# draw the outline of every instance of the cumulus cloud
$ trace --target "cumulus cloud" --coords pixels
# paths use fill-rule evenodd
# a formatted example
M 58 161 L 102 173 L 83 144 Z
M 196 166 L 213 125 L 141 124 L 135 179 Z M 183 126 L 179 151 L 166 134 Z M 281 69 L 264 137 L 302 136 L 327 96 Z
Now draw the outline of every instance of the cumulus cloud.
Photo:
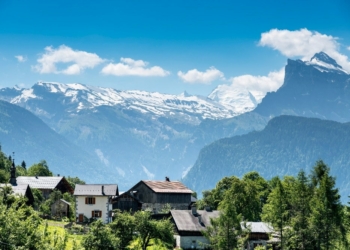
M 24 62 L 28 59 L 24 56 L 22 55 L 16 55 L 15 57 L 18 61 L 19 62 Z
M 102 73 L 106 75 L 127 76 L 159 76 L 163 77 L 169 75 L 170 73 L 171 72 L 165 70 L 158 66 L 155 66 L 147 68 L 148 62 L 141 60 L 135 60 L 131 58 L 121 58 L 119 63 L 113 64 L 115 63 L 110 63 L 103 68 L 101 72 Z
M 215 68 L 215 67 L 211 67 L 204 72 L 198 71 L 197 69 L 193 69 L 186 72 L 188 73 L 184 73 L 180 71 L 176 74 L 185 82 L 192 83 L 196 83 L 209 84 L 213 81 L 219 79 L 224 79 L 224 74 L 220 71 Z
M 89 68 L 93 68 L 105 60 L 101 58 L 96 54 L 83 51 L 76 50 L 64 45 L 62 45 L 56 49 L 51 46 L 45 47 L 45 53 L 37 60 L 38 64 L 33 67 L 38 72 L 42 74 L 52 73 L 59 74 L 76 75 L 81 73 L 84 69 Z M 68 64 L 66 68 L 61 70 L 57 69 L 57 64 L 63 64 Z
M 261 34 L 261 38 L 259 42 L 259 46 L 265 46 L 270 47 L 288 57 L 300 57 L 304 60 L 309 60 L 316 53 L 323 51 L 336 60 L 338 64 L 342 66 L 346 71 L 350 72 L 350 62 L 348 61 L 348 57 L 344 55 L 339 52 L 340 44 L 337 42 L 338 38 L 330 35 L 322 34 L 316 31 L 310 31 L 306 28 L 298 30 L 293 31 L 287 30 L 283 30 L 273 29 L 267 32 Z
M 275 91 L 279 89 L 283 83 L 284 79 L 284 74 L 285 72 L 283 67 L 281 70 L 277 71 L 270 72 L 267 76 L 242 75 L 237 77 L 234 77 L 230 80 L 232 80 L 232 86 L 239 86 L 243 87 L 253 94 L 257 101 L 260 102 L 267 92 L 271 92 Z

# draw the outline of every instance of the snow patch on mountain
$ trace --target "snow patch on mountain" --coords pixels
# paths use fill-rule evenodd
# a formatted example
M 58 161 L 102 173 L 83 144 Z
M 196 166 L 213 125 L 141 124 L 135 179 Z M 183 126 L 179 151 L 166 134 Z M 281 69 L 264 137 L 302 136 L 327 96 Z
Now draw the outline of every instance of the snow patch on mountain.
M 311 61 L 305 61 L 305 64 L 308 65 L 315 66 L 313 67 L 322 72 L 332 72 L 343 73 L 348 74 L 348 72 L 343 69 L 333 58 L 329 57 L 326 53 L 322 52 L 318 53 L 317 53 L 309 60 Z

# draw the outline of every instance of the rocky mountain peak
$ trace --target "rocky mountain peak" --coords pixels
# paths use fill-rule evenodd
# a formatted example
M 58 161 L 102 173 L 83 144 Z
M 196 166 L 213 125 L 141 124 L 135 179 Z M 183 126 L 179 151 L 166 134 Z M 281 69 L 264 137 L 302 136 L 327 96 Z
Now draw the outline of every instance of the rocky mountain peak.
M 331 65 L 337 68 L 342 68 L 336 61 L 325 53 L 323 52 L 318 52 L 320 53 L 316 53 L 311 59 L 310 62 L 323 62 L 327 64 Z

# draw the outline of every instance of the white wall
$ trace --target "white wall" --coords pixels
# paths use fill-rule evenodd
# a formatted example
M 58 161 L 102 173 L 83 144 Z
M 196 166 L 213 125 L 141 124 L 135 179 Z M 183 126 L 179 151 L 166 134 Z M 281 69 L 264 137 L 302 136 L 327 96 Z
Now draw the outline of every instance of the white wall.
M 180 247 L 184 249 L 190 249 L 192 246 L 193 243 L 195 247 L 197 249 L 202 249 L 206 248 L 199 243 L 209 244 L 209 241 L 203 236 L 183 236 L 175 235 L 176 243 L 176 247 Z
M 79 214 L 84 214 L 87 218 L 91 218 L 92 212 L 94 210 L 98 210 L 102 211 L 102 214 L 100 219 L 105 223 L 106 223 L 110 222 L 108 216 L 108 211 L 112 211 L 112 204 L 108 204 L 109 196 L 76 196 L 76 217 L 79 218 Z M 85 198 L 87 197 L 94 197 L 95 199 L 95 204 L 85 204 Z

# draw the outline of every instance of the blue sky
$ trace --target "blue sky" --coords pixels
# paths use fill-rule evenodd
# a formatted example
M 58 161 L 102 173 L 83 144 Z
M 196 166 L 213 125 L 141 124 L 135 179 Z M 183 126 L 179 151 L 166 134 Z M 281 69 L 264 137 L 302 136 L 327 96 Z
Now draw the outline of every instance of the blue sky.
M 136 89 L 166 93 L 179 94 L 185 90 L 192 94 L 208 95 L 218 84 L 225 84 L 246 87 L 251 91 L 259 93 L 276 90 L 283 80 L 283 71 L 287 58 L 298 58 L 307 60 L 316 52 L 323 49 L 350 73 L 350 2 L 346 0 L 318 1 L 285 0 L 273 1 L 269 0 L 259 1 L 138 1 L 64 1 L 20 1 L 0 0 L 0 87 L 11 87 L 16 84 L 28 88 L 38 81 L 55 81 L 65 83 L 79 82 L 84 84 L 115 88 L 123 90 Z

